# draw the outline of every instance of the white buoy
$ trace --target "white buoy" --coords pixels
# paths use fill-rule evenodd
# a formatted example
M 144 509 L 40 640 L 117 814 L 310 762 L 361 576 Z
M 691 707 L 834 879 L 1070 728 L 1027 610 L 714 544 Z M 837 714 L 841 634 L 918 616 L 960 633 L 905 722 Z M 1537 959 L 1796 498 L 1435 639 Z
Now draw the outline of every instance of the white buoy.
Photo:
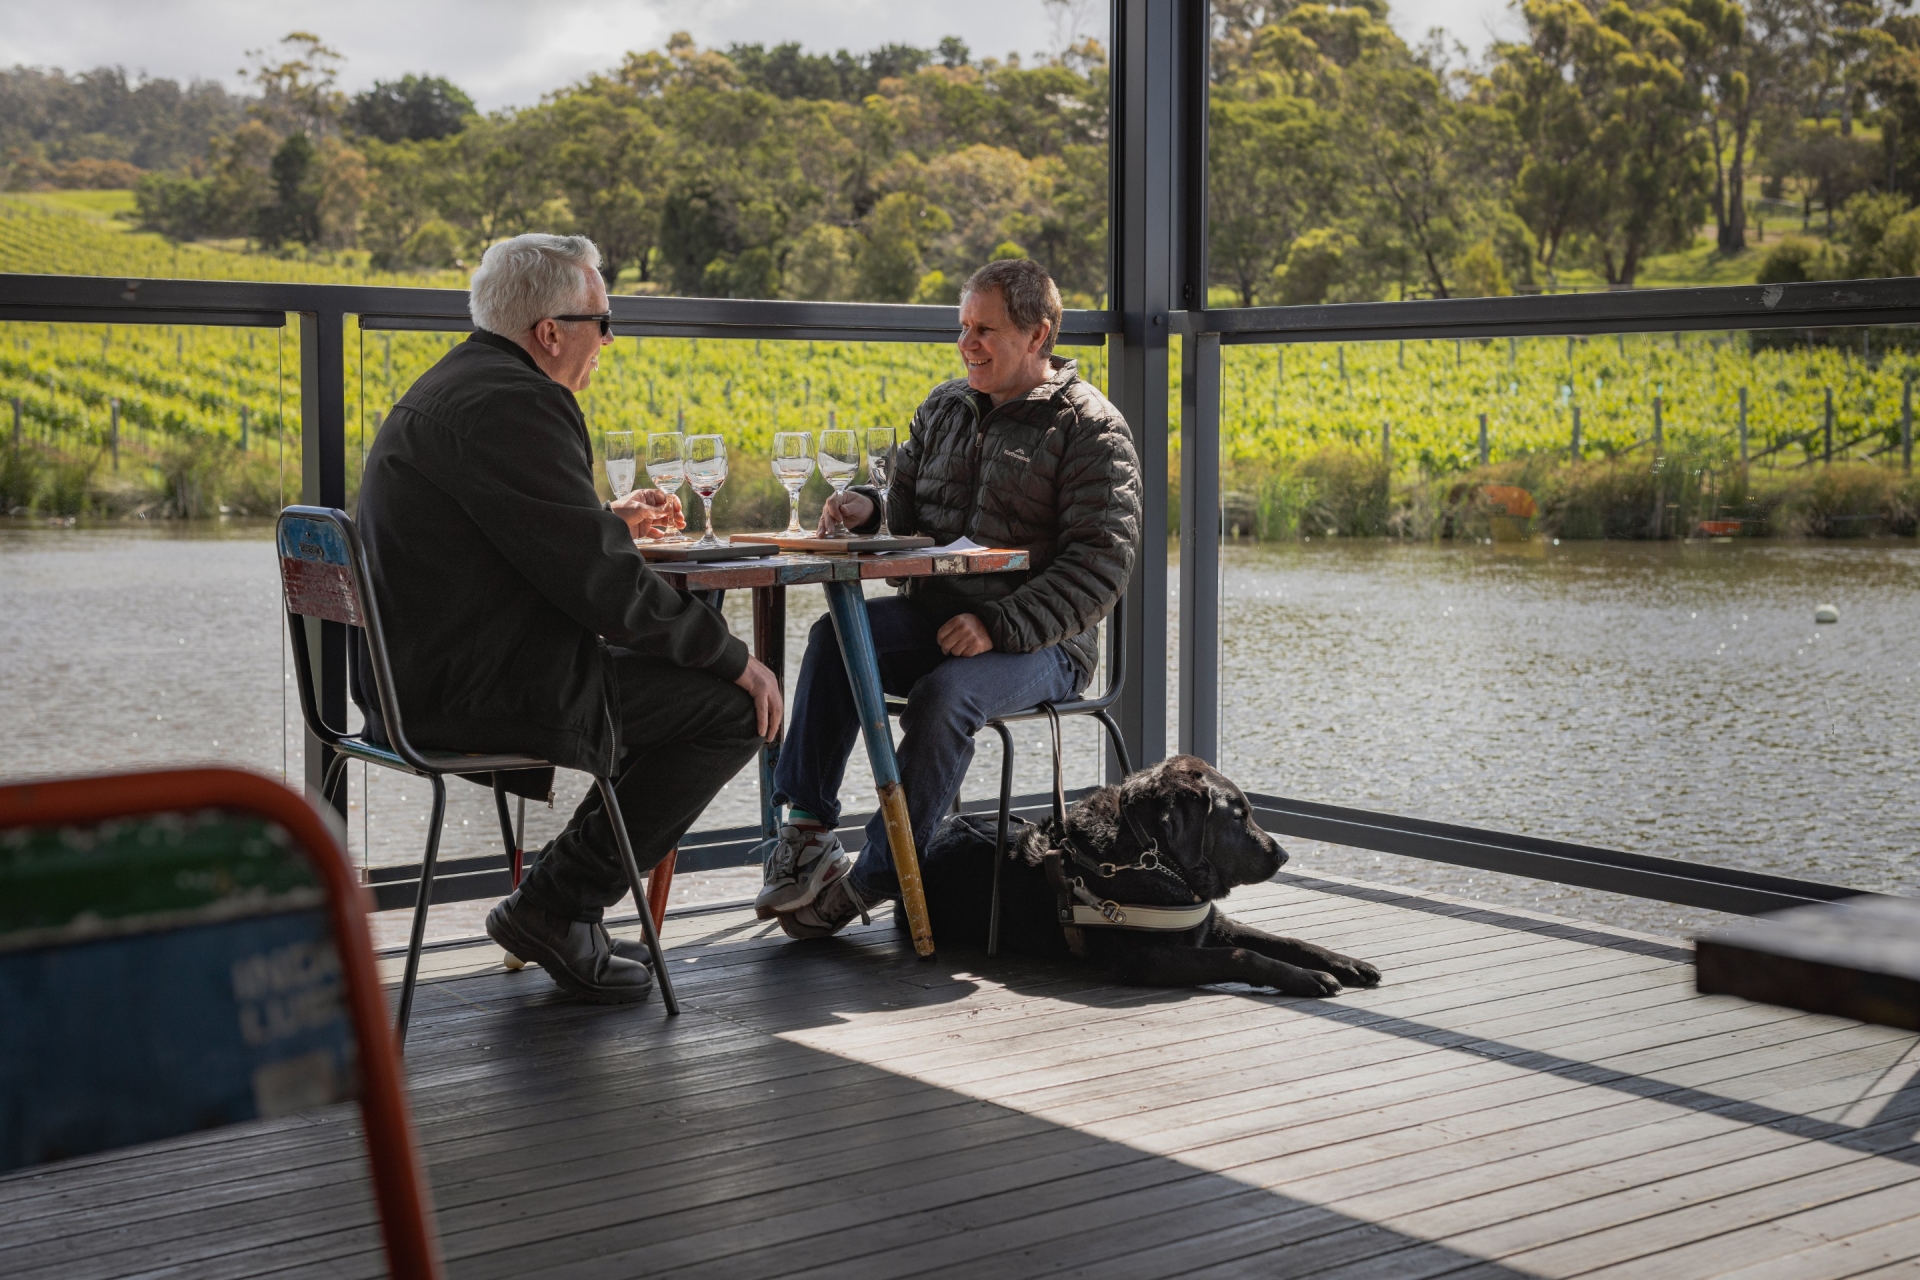
M 1837 607 L 1831 604 L 1822 604 L 1816 607 L 1814 614 L 1815 623 L 1838 623 L 1840 614 Z

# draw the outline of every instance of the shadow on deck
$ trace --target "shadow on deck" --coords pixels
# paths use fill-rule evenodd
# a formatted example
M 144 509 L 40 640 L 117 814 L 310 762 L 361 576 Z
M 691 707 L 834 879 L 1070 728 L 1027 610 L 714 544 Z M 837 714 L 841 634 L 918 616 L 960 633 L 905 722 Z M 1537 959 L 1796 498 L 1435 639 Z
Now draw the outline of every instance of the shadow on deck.
M 742 909 L 676 916 L 666 934 L 685 1013 L 591 1007 L 564 1001 L 537 970 L 507 974 L 491 946 L 449 947 L 428 954 L 407 1063 L 450 1276 L 1010 1276 L 1839 1276 L 1912 1273 L 1920 1254 L 1920 1056 L 1914 1035 L 1694 994 L 1687 948 L 1594 926 L 1325 877 L 1286 875 L 1235 895 L 1235 915 L 1375 960 L 1387 985 L 1330 1001 L 1294 1001 L 1227 989 L 1175 992 L 1109 987 L 1091 973 L 955 951 L 921 964 L 886 921 L 825 943 L 792 944 Z M 354 1111 L 336 1109 L 69 1163 L 0 1180 L 0 1272 L 19 1277 L 377 1275 L 382 1269 Z

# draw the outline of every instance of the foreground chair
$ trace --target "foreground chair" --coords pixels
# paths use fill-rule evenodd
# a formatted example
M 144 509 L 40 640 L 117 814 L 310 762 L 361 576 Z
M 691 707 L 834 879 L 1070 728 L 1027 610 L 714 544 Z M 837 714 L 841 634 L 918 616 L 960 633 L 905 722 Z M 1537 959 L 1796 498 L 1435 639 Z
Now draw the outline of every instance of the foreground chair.
M 432 790 L 431 814 L 396 1020 L 396 1038 L 404 1047 L 430 903 L 446 799 L 444 778 L 449 775 L 490 775 L 508 857 L 518 872 L 516 843 L 499 775 L 515 771 L 553 767 L 543 758 L 511 753 L 471 753 L 414 747 L 406 735 L 393 680 L 388 645 L 363 548 L 351 517 L 336 509 L 290 505 L 278 517 L 277 544 L 303 718 L 309 731 L 335 753 L 328 766 L 322 793 L 329 796 L 348 760 L 354 759 L 427 779 Z M 304 643 L 303 618 L 316 618 L 362 629 L 387 742 L 382 744 L 326 724 L 319 707 L 308 644 Z M 648 909 L 648 886 L 637 865 L 611 777 L 594 776 L 633 892 L 667 1014 L 679 1013 L 653 912 Z
M 1012 795 L 1014 748 L 1009 724 L 1046 718 L 1051 724 L 1052 763 L 1056 795 L 1061 794 L 1063 762 L 1059 719 L 1064 716 L 1092 716 L 1104 726 L 1124 776 L 1132 771 L 1130 756 L 1118 726 L 1110 712 L 1124 691 L 1126 667 L 1123 621 L 1124 596 L 1110 613 L 1108 623 L 1113 640 L 1107 689 L 1098 697 L 1069 699 L 1058 703 L 1044 703 L 989 720 L 986 725 L 998 733 L 1002 747 L 1002 764 L 987 952 L 997 956 L 1001 905 L 1001 874 L 1006 855 Z M 888 712 L 897 716 L 905 710 L 908 701 L 896 695 L 887 695 Z
M 314 806 L 273 779 L 231 769 L 190 769 L 46 781 L 0 788 L 0 1171 L 10 1171 L 254 1120 L 266 1120 L 358 1098 L 390 1275 L 408 1280 L 435 1280 L 441 1272 L 430 1203 L 364 915 L 364 895 L 336 838 Z M 267 1255 L 242 1264 L 249 1272 L 286 1262 Z

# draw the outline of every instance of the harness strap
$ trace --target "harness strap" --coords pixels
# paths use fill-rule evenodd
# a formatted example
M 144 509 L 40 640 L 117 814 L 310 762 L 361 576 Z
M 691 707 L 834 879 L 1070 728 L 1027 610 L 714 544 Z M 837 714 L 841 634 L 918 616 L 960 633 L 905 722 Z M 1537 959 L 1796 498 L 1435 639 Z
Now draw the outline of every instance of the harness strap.
M 1211 914 L 1212 906 L 1209 902 L 1183 907 L 1161 907 L 1107 902 L 1096 906 L 1076 904 L 1072 909 L 1075 926 L 1115 928 L 1144 931 L 1185 931 L 1205 922 Z

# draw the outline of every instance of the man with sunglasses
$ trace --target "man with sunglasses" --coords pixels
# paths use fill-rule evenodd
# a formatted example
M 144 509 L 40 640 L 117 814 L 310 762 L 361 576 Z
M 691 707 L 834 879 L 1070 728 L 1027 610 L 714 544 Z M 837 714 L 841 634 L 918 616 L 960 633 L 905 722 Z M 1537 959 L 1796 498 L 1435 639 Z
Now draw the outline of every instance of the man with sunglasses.
M 411 733 L 422 745 L 461 752 L 528 752 L 570 769 L 613 775 L 638 866 L 648 871 L 670 851 L 720 788 L 777 732 L 783 715 L 779 686 L 714 609 L 669 585 L 637 554 L 632 538 L 682 525 L 678 501 L 649 488 L 605 506 L 595 492 L 593 449 L 575 393 L 587 387 L 612 333 L 598 249 L 586 238 L 528 234 L 491 246 L 474 275 L 468 302 L 476 331 L 418 379 L 393 408 L 368 457 L 357 513 L 391 644 L 396 688 Z M 610 942 L 600 917 L 629 890 L 611 827 L 590 787 L 564 830 L 540 852 L 520 885 L 487 919 L 488 933 L 512 954 L 539 963 L 559 986 L 589 1000 L 612 1003 L 645 999 L 652 982 L 641 945 Z M 355 695 L 375 737 L 380 729 L 361 657 L 356 659 Z M 515 779 L 513 790 L 538 799 L 551 795 L 552 770 Z

